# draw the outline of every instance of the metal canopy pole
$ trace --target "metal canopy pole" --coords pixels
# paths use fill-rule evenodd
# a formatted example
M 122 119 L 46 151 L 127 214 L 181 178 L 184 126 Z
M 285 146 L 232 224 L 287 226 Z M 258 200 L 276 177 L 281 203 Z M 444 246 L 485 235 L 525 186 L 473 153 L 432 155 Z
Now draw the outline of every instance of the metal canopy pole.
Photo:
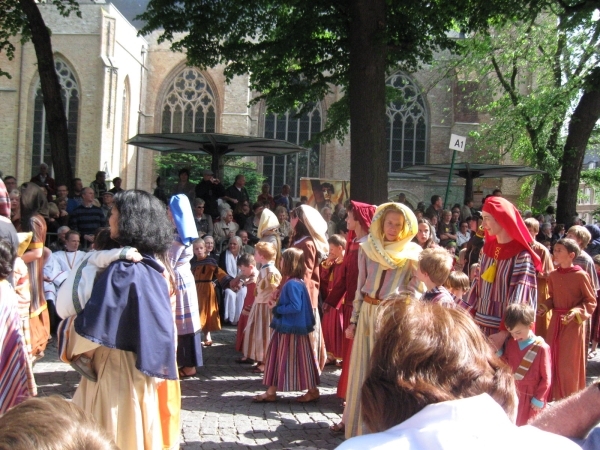
M 445 196 L 444 205 L 444 209 L 447 209 L 448 198 L 451 180 L 452 180 L 453 170 L 457 151 L 453 149 L 453 154 L 451 162 L 450 173 L 449 171 L 447 186 Z

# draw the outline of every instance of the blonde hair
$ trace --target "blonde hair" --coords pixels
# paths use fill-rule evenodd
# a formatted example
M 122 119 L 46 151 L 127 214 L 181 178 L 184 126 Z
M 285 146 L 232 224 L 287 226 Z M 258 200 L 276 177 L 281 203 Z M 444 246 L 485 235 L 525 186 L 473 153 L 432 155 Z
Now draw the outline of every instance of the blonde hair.
M 272 261 L 276 259 L 277 250 L 273 244 L 268 242 L 260 241 L 255 246 L 255 253 L 258 253 L 268 261 Z
M 460 271 L 452 271 L 449 275 L 444 285 L 446 288 L 457 289 L 461 289 L 464 291 L 468 291 L 470 287 L 470 283 L 469 278 L 464 272 Z
M 591 239 L 591 235 L 589 231 L 584 227 L 579 225 L 575 225 L 570 227 L 566 234 L 571 234 L 575 236 L 581 243 L 581 249 L 585 249 L 589 243 Z
M 432 282 L 439 286 L 443 285 L 446 281 L 453 267 L 453 258 L 445 249 L 438 247 L 423 250 L 419 257 L 419 269 L 424 273 L 428 275 Z
M 524 220 L 526 227 L 536 233 L 536 234 L 539 233 L 540 225 L 539 221 L 536 219 L 531 217 Z

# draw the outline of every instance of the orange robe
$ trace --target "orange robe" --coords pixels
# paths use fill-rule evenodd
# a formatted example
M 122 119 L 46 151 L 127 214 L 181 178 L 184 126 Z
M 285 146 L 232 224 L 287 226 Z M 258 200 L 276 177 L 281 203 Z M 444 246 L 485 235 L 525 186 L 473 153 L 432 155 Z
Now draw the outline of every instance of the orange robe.
M 531 246 L 535 253 L 539 256 L 542 263 L 542 272 L 536 272 L 537 284 L 537 305 L 543 304 L 549 295 L 547 276 L 544 274 L 548 274 L 554 270 L 554 266 L 551 255 L 547 248 L 539 242 L 533 241 Z M 535 334 L 541 337 L 546 341 L 548 340 L 548 328 L 552 315 L 551 311 L 544 315 L 536 317 L 536 323 Z
M 558 269 L 552 272 L 548 278 L 549 298 L 544 301 L 544 305 L 553 313 L 548 330 L 548 340 L 552 353 L 553 380 L 552 385 L 552 400 L 559 400 L 586 387 L 586 355 L 587 351 L 585 326 L 586 320 L 590 318 L 596 306 L 596 294 L 593 288 L 588 274 L 577 266 L 567 269 Z M 577 314 L 568 324 L 563 324 L 561 318 L 571 311 Z

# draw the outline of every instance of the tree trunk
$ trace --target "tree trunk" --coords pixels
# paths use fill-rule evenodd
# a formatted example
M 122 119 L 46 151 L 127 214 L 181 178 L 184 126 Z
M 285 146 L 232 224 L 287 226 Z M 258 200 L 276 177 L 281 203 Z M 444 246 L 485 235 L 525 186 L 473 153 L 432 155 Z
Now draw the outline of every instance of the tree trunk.
M 532 197 L 531 205 L 535 207 L 541 203 L 544 203 L 549 197 L 549 192 L 553 184 L 553 179 L 551 175 L 546 173 L 539 176 L 536 182 L 534 190 Z
M 352 199 L 377 205 L 387 200 L 388 165 L 385 132 L 385 77 L 387 48 L 383 35 L 386 24 L 386 0 L 350 0 L 351 21 L 349 35 L 350 68 L 348 93 L 349 98 L 351 146 L 351 171 L 350 178 Z
M 32 36 L 32 40 L 36 54 L 44 105 L 46 113 L 46 125 L 49 135 L 52 160 L 57 186 L 62 184 L 70 186 L 73 175 L 69 157 L 68 132 L 67 120 L 61 94 L 61 87 L 56 73 L 50 35 L 42 16 L 34 0 L 19 0 L 20 5 L 28 20 Z
M 572 224 L 576 211 L 581 171 L 588 142 L 595 125 L 600 117 L 600 68 L 596 67 L 587 77 L 584 92 L 578 104 L 571 117 L 562 160 L 562 169 L 558 188 L 557 203 L 557 223 L 564 223 L 568 226 Z

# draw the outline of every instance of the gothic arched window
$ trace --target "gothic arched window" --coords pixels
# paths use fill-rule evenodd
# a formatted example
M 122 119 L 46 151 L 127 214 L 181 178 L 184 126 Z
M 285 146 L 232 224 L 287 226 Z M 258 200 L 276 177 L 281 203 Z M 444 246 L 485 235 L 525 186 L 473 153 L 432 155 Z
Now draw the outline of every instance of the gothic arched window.
M 72 70 L 66 63 L 59 58 L 55 58 L 55 68 L 59 78 L 59 82 L 61 86 L 61 95 L 67 118 L 69 146 L 69 156 L 72 168 L 75 170 L 78 126 L 79 92 L 79 88 L 76 79 Z M 43 162 L 47 164 L 51 167 L 52 163 L 49 135 L 46 126 L 46 115 L 43 103 L 43 97 L 40 82 L 38 81 L 34 103 L 34 114 L 33 135 L 32 158 L 31 163 L 32 177 L 38 173 L 39 165 Z
M 270 184 L 272 194 L 278 193 L 283 183 L 291 186 L 291 196 L 299 197 L 300 185 L 299 181 L 301 177 L 319 177 L 320 157 L 320 144 L 315 144 L 306 152 L 297 154 L 263 158 L 263 174 L 266 178 L 266 182 Z M 312 138 L 314 134 L 320 133 L 322 125 L 322 112 L 318 103 L 312 110 L 299 117 L 289 111 L 281 115 L 270 113 L 266 114 L 265 118 L 264 137 L 284 140 L 299 145 L 303 145 Z
M 389 172 L 395 172 L 404 167 L 426 164 L 427 138 L 427 117 L 424 99 L 420 92 L 420 90 L 410 78 L 403 74 L 398 72 L 389 77 L 386 81 L 386 85 L 396 88 L 400 93 L 398 99 L 388 104 L 386 112 L 388 119 L 386 125 L 386 134 L 388 153 Z
M 186 68 L 177 75 L 169 87 L 164 99 L 162 109 L 162 133 L 201 132 L 216 132 L 216 109 L 214 95 L 204 76 L 196 68 Z

